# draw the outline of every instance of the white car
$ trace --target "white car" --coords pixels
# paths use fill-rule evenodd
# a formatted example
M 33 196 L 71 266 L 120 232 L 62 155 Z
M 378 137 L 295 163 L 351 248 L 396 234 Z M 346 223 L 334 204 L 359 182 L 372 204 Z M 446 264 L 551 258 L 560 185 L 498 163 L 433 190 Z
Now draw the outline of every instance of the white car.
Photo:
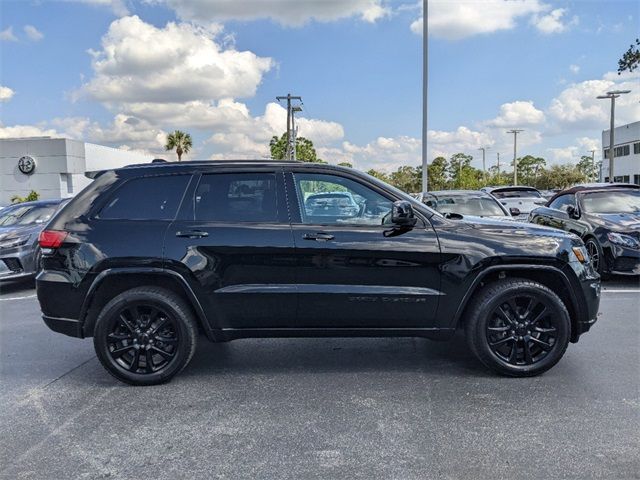
M 516 218 L 525 221 L 528 217 L 529 212 L 538 207 L 546 205 L 547 201 L 538 190 L 532 187 L 522 186 L 506 186 L 502 187 L 484 187 L 481 190 L 490 194 L 509 210 L 516 209 L 521 213 Z

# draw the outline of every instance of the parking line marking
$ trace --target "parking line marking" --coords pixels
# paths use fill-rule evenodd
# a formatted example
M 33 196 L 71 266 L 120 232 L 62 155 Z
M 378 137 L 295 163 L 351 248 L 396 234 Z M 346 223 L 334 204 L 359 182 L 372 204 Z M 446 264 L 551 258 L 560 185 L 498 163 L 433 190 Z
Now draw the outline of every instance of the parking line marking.
M 640 289 L 602 289 L 602 292 L 605 293 L 640 293 Z
M 30 295 L 18 297 L 0 298 L 0 301 L 19 300 L 24 299 L 33 298 L 37 296 L 36 294 L 31 294 L 33 295 Z

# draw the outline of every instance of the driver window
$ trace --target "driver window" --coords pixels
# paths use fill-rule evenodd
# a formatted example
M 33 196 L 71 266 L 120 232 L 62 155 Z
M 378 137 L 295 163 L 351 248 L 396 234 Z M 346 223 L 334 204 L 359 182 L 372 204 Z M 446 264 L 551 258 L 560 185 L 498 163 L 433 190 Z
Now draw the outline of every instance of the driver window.
M 295 173 L 294 178 L 300 206 L 302 223 L 307 224 L 340 225 L 382 225 L 383 219 L 392 209 L 392 201 L 373 190 L 353 180 L 335 175 L 307 173 Z
M 575 206 L 575 200 L 574 195 L 568 194 L 567 195 L 563 195 L 555 199 L 549 206 L 550 208 L 567 212 L 566 211 L 569 205 Z

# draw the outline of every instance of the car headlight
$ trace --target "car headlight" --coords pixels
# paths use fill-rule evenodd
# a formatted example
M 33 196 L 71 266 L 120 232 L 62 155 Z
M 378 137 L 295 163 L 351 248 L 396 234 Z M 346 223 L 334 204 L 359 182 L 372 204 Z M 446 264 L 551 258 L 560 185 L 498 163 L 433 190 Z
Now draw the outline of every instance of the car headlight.
M 640 249 L 640 242 L 635 238 L 631 236 L 614 232 L 608 232 L 607 236 L 610 242 L 619 245 L 629 248 L 636 249 Z
M 29 241 L 31 235 L 24 235 L 24 236 L 4 238 L 5 239 L 0 240 L 0 248 L 11 248 L 24 245 Z

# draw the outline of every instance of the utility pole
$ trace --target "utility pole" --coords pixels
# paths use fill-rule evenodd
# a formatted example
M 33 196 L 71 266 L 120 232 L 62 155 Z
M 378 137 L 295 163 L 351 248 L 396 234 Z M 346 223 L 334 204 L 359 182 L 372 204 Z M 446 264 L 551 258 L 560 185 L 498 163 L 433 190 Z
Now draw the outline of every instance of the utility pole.
M 302 98 L 299 96 L 292 96 L 290 93 L 285 96 L 277 96 L 276 98 L 278 102 L 285 100 L 287 101 L 287 132 L 286 137 L 287 147 L 285 156 L 287 160 L 295 159 L 295 138 L 295 132 L 293 132 L 294 122 L 294 112 L 298 111 L 302 111 L 301 104 L 302 106 Z M 293 105 L 291 100 L 299 100 L 300 105 Z
M 614 160 L 615 152 L 614 129 L 615 107 L 615 99 L 619 97 L 620 95 L 630 93 L 631 90 L 618 90 L 606 92 L 608 94 L 595 97 L 598 99 L 611 99 L 610 129 L 609 142 L 609 183 L 614 183 Z
M 591 150 L 591 163 L 592 169 L 591 173 L 593 173 L 588 177 L 590 177 L 589 180 L 592 181 L 594 180 L 593 177 L 594 172 L 596 171 L 595 164 L 595 151 L 597 150 Z
M 482 151 L 482 160 L 483 176 L 483 180 L 486 187 L 486 169 L 485 156 L 486 150 L 490 149 L 490 147 L 482 147 L 478 149 L 481 151 Z
M 513 129 L 507 132 L 508 133 L 512 133 L 514 136 L 514 150 L 513 165 L 514 165 L 513 182 L 514 186 L 517 186 L 517 137 L 518 133 L 525 131 L 521 129 Z
M 422 192 L 426 192 L 428 188 L 428 171 L 427 148 L 428 109 L 427 107 L 428 87 L 428 0 L 423 0 L 423 86 L 423 107 L 422 130 Z
M 501 153 L 497 152 L 497 171 L 498 181 L 500 181 L 500 154 Z

